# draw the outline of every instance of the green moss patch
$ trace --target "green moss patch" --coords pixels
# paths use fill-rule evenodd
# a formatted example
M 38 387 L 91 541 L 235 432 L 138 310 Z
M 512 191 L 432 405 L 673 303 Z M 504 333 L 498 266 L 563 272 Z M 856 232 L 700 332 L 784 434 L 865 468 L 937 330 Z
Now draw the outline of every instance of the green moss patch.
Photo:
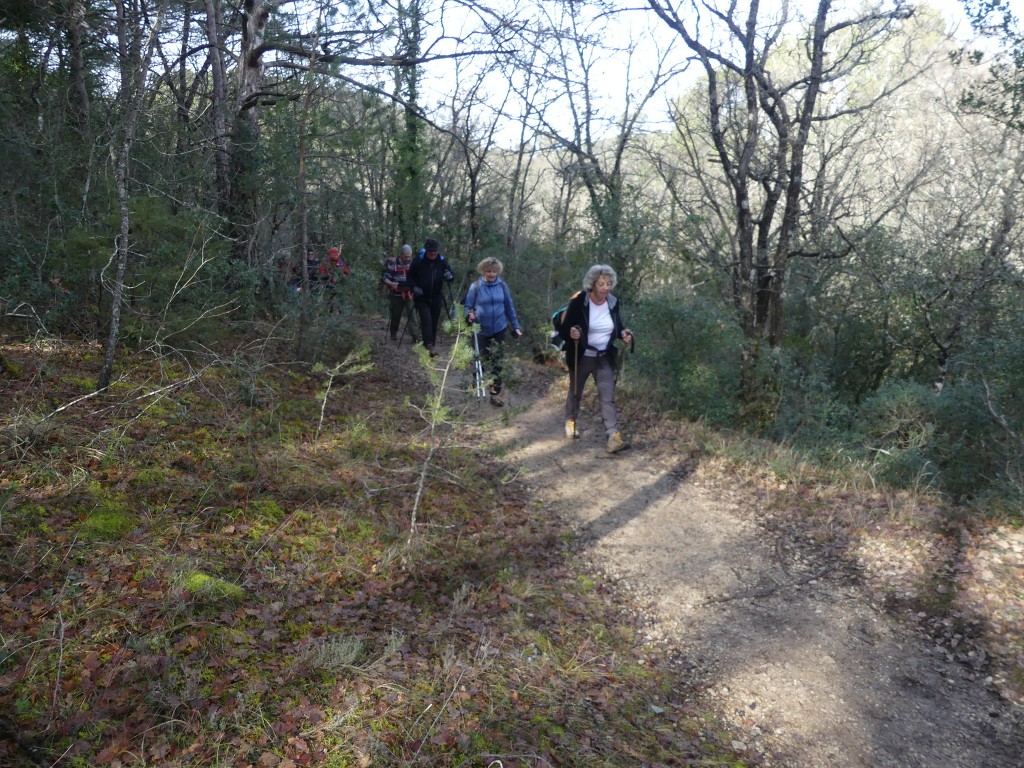
M 80 525 L 80 531 L 84 537 L 96 540 L 116 540 L 121 538 L 137 526 L 138 520 L 133 515 L 115 511 L 98 511 L 89 515 Z
M 214 600 L 224 599 L 231 600 L 239 600 L 245 596 L 245 589 L 231 582 L 197 571 L 186 573 L 182 582 L 183 589 L 188 593 L 196 597 Z

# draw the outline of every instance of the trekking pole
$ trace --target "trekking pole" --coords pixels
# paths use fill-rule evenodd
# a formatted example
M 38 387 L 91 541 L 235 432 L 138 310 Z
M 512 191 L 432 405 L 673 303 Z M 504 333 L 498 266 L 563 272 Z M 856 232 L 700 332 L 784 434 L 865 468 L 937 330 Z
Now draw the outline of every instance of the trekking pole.
M 474 350 L 474 369 L 475 387 L 476 395 L 481 398 L 485 396 L 485 389 L 483 379 L 483 373 L 481 355 L 479 345 L 478 332 L 473 330 Z
M 412 318 L 412 308 L 407 307 L 402 311 L 405 315 L 405 321 L 404 326 L 400 335 L 398 342 L 398 347 L 400 348 L 403 340 Z
M 447 283 L 448 301 L 446 304 L 446 309 L 449 319 L 454 319 L 455 302 L 452 290 L 451 283 Z
M 623 346 L 621 350 L 621 355 L 617 355 L 617 362 L 615 369 L 616 383 L 622 376 L 626 367 L 626 358 L 627 352 L 632 353 L 635 351 L 635 339 L 630 333 L 631 341 L 628 347 L 623 343 Z
M 472 282 L 471 278 L 474 273 L 473 270 L 468 270 L 460 283 L 459 294 L 461 298 L 460 301 L 465 301 L 465 299 L 468 294 L 468 290 L 467 285 Z M 451 284 L 449 284 L 449 292 L 451 289 Z
M 582 389 L 579 384 L 579 352 L 580 340 L 576 339 L 574 342 L 574 348 L 575 352 L 574 357 L 574 364 L 573 373 L 574 381 L 573 392 L 574 398 L 579 399 L 582 393 Z
M 406 316 L 406 321 L 399 337 L 397 346 L 400 348 L 404 339 L 405 333 L 408 328 L 409 320 Z

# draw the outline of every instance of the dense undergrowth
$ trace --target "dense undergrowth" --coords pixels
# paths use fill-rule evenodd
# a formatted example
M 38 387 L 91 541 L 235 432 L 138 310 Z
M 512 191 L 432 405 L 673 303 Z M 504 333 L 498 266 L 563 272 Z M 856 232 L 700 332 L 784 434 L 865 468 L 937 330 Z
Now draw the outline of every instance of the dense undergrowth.
M 328 371 L 289 362 L 288 350 L 265 339 L 205 357 L 125 353 L 119 381 L 101 396 L 93 393 L 102 350 L 78 343 L 5 343 L 0 416 L 4 450 L 0 501 L 0 710 L 0 759 L 3 766 L 503 766 L 744 765 L 723 729 L 694 703 L 679 678 L 634 636 L 633 619 L 618 614 L 604 589 L 575 568 L 568 534 L 504 475 L 501 465 L 461 445 L 456 424 L 428 428 L 421 391 L 409 391 L 360 357 L 358 335 L 346 334 L 351 346 L 326 353 L 342 363 Z

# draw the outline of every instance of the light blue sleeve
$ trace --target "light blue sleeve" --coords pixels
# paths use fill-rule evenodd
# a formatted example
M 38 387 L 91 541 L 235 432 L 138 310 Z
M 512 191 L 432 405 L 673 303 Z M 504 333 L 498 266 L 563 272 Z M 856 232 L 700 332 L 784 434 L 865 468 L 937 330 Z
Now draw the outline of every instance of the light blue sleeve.
M 510 324 L 514 330 L 520 329 L 520 325 L 509 288 L 507 284 L 504 284 L 505 304 L 505 312 Z

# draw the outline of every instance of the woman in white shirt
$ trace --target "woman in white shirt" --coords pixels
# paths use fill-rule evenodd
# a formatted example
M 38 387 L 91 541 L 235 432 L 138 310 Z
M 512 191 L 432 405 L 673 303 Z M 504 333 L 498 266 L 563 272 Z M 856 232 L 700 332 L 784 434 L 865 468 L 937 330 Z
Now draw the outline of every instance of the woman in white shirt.
M 556 322 L 556 330 L 565 344 L 566 362 L 570 373 L 569 390 L 567 395 L 565 433 L 568 438 L 580 437 L 577 424 L 583 390 L 588 378 L 593 375 L 597 390 L 601 414 L 607 438 L 607 450 L 612 454 L 628 447 L 618 428 L 617 413 L 614 398 L 617 349 L 612 341 L 618 339 L 631 346 L 633 342 L 632 332 L 622 324 L 620 310 L 620 303 L 611 292 L 617 283 L 617 275 L 612 267 L 605 265 L 593 265 L 587 272 L 583 281 L 583 291 L 574 295 Z

